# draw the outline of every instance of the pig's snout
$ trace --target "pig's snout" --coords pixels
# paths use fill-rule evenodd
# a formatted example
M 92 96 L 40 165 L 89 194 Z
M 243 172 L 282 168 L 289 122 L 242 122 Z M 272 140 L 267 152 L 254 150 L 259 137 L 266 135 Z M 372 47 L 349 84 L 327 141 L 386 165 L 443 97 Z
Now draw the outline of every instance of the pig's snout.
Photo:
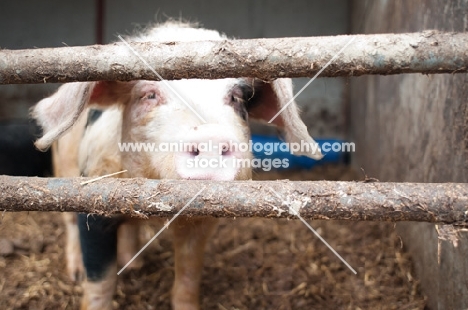
M 229 127 L 217 124 L 205 124 L 191 128 L 188 132 L 183 142 L 184 149 L 176 154 L 176 168 L 177 172 L 181 178 L 186 179 L 223 180 L 234 180 L 238 174 L 240 169 L 248 165 L 240 161 L 244 158 L 249 158 L 248 144 L 239 138 L 239 134 Z
M 209 140 L 209 142 L 197 142 L 189 143 L 191 146 L 188 151 L 189 155 L 194 157 L 199 156 L 211 156 L 209 155 L 215 156 L 219 155 L 224 156 L 229 156 L 234 154 L 230 142 L 223 140 Z M 209 148 L 211 143 L 213 148 Z
M 233 156 L 240 155 L 239 144 L 239 140 L 231 129 L 226 126 L 214 124 L 206 124 L 202 125 L 196 126 L 189 130 L 186 139 L 183 140 L 186 147 L 184 151 L 188 153 L 191 157 L 198 156 Z

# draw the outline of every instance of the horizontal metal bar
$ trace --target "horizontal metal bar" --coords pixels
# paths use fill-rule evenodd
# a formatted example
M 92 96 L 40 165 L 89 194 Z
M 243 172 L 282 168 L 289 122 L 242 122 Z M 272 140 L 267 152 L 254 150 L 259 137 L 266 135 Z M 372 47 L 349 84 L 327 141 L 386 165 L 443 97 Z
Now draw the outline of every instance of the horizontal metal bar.
M 161 44 L 152 42 L 130 44 L 164 79 L 177 79 L 194 78 L 215 79 L 231 77 L 255 77 L 265 80 L 287 77 L 312 77 L 318 72 L 355 36 L 354 41 L 321 73 L 321 77 L 355 76 L 374 74 L 422 73 L 426 74 L 441 73 L 458 73 L 467 72 L 468 64 L 468 33 L 446 33 L 434 31 L 428 31 L 419 33 L 393 34 L 376 34 L 368 35 L 290 38 L 184 42 L 169 42 Z M 156 75 L 121 42 L 107 45 L 101 45 L 21 50 L 0 50 L 0 84 L 39 83 L 110 80 L 120 80 L 124 81 L 140 79 L 157 80 Z
M 210 181 L 161 180 L 108 178 L 82 185 L 87 178 L 35 178 L 0 176 L 0 210 L 13 211 L 62 211 L 91 213 L 111 215 L 126 214 L 139 217 L 156 216 L 173 216 L 202 188 L 207 187 L 187 208 L 182 214 L 188 216 L 237 217 L 263 217 L 268 218 L 289 217 L 294 218 L 294 210 L 299 212 L 302 217 L 309 219 L 322 219 L 366 221 L 417 221 L 463 225 L 467 224 L 468 204 L 468 184 L 444 183 L 381 183 L 314 181 L 236 181 L 232 182 Z

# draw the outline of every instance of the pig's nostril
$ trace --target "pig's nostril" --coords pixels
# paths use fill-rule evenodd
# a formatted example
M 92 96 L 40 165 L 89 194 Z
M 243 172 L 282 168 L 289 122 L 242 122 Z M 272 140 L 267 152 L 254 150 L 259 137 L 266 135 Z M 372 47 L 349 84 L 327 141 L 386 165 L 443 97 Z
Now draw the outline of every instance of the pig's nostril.
M 222 156 L 226 156 L 231 154 L 231 152 L 228 146 L 227 145 L 223 145 L 225 146 L 222 146 L 221 153 Z
M 194 157 L 199 155 L 199 150 L 196 148 L 195 148 L 191 150 L 190 153 L 191 156 L 195 156 Z

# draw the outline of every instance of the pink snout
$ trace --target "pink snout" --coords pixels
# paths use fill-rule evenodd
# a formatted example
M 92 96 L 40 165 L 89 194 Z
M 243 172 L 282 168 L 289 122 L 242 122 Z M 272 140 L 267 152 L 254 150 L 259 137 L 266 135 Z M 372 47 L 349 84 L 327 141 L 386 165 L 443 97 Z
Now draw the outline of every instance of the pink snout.
M 241 159 L 250 159 L 250 151 L 245 147 L 248 145 L 246 139 L 238 134 L 230 127 L 217 124 L 204 124 L 191 128 L 183 141 L 184 149 L 179 151 L 176 155 L 176 171 L 182 179 L 213 180 L 235 180 L 241 169 L 245 169 L 246 165 Z

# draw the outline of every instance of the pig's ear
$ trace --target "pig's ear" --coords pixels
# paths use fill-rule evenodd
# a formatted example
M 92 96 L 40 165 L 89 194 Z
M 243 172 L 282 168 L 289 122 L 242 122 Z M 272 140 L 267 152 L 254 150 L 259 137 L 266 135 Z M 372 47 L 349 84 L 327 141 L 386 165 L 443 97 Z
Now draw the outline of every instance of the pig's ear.
M 291 143 L 307 143 L 316 147 L 307 152 L 307 149 L 293 153 L 296 155 L 304 155 L 317 160 L 321 159 L 323 156 L 317 144 L 308 133 L 307 128 L 299 116 L 299 110 L 296 103 L 293 99 L 293 89 L 291 79 L 278 79 L 268 83 L 256 79 L 247 81 L 253 85 L 254 91 L 252 98 L 248 104 L 249 117 L 262 121 L 269 122 L 280 110 L 284 109 L 271 123 L 282 129 L 284 132 L 286 142 Z M 315 149 L 315 152 L 310 151 Z
M 41 150 L 46 150 L 56 140 L 69 129 L 70 129 L 88 104 L 95 104 L 103 107 L 121 102 L 126 99 L 123 99 L 122 94 L 130 94 L 128 88 L 132 86 L 132 83 L 112 82 L 77 82 L 62 85 L 53 95 L 42 100 L 32 108 L 32 117 L 35 118 L 43 129 L 43 136 L 35 142 L 36 147 Z

